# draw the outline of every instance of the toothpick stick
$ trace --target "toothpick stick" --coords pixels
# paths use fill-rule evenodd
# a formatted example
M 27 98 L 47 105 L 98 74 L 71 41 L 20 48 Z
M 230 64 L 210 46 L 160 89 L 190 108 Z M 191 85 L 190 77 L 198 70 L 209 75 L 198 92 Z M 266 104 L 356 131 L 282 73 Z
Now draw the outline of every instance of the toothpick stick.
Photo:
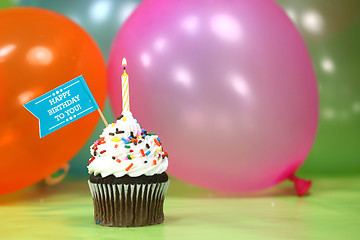
M 106 127 L 108 126 L 108 124 L 101 110 L 99 109 L 97 109 Z

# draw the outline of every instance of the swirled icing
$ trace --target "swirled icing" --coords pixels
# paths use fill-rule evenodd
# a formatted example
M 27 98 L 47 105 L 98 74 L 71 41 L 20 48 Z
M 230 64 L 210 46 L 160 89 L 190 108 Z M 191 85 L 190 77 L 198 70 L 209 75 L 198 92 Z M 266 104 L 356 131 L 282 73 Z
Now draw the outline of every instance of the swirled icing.
M 167 169 L 168 163 L 168 157 L 167 153 L 163 151 L 161 142 L 159 138 L 156 134 L 150 133 L 140 127 L 139 123 L 133 117 L 131 111 L 123 111 L 121 117 L 116 121 L 105 128 L 100 136 L 101 139 L 97 140 L 90 148 L 90 152 L 93 157 L 89 160 L 88 173 L 96 175 L 101 174 L 102 178 L 113 174 L 116 177 L 121 177 L 127 175 L 134 177 L 142 175 L 150 176 L 156 174 L 161 174 Z

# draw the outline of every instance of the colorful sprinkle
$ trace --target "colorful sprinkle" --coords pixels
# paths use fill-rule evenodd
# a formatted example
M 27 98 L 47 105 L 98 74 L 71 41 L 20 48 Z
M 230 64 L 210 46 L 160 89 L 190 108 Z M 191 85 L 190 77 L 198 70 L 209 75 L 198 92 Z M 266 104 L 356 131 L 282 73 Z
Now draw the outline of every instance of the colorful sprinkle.
M 115 125 L 114 123 L 111 124 L 113 128 Z
M 114 136 L 116 134 L 112 133 L 109 133 L 110 136 Z
M 148 144 L 146 144 L 146 146 L 149 150 L 150 149 L 150 145 Z
M 89 165 L 93 160 L 94 162 L 95 157 L 93 157 L 89 160 Z
M 151 152 L 149 149 L 146 153 L 146 155 L 149 155 Z
M 118 142 L 122 140 L 118 137 L 114 137 L 110 140 L 116 142 Z
M 145 165 L 147 162 L 148 161 L 144 161 Z
M 126 139 L 125 138 L 121 138 L 122 142 L 123 140 L 126 145 L 128 143 Z
M 119 147 L 118 146 L 118 144 L 115 144 L 115 148 Z
M 124 117 L 121 118 L 123 119 L 121 120 L 126 121 L 126 118 Z
M 127 155 L 128 160 L 131 160 L 131 156 L 129 155 Z
M 146 134 L 152 136 L 153 135 L 157 135 L 154 133 L 148 133 Z
M 133 163 L 132 163 L 124 170 L 129 171 L 130 169 L 133 165 Z
M 118 127 L 117 129 L 116 127 L 116 134 L 121 134 L 126 132 L 124 131 L 119 131 Z
M 119 120 L 124 116 L 122 114 L 121 116 L 116 119 Z
M 112 156 L 112 159 L 115 160 L 117 158 L 114 156 Z
M 116 162 L 121 163 L 121 160 L 120 159 L 116 159 Z
M 140 149 L 140 151 L 143 157 L 145 157 L 146 156 L 143 149 Z
M 153 164 L 156 165 L 157 163 L 157 161 L 155 160 L 153 160 Z
M 130 152 L 135 152 L 131 149 L 129 152 L 132 153 Z
M 123 146 L 126 148 L 130 148 L 130 146 L 128 145 Z
M 157 139 L 154 139 L 154 142 L 157 144 L 155 145 L 161 146 L 161 145 Z
M 160 139 L 161 138 L 157 138 L 158 141 L 161 142 Z
M 141 136 L 144 138 L 147 136 L 145 134 Z
M 106 152 L 106 150 L 103 150 L 99 153 L 102 154 Z

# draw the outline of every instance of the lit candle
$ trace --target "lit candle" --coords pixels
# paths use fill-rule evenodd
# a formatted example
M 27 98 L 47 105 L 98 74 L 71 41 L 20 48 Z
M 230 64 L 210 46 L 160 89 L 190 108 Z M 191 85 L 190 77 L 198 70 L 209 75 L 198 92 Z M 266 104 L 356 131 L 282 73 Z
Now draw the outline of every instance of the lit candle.
M 123 58 L 122 61 L 122 65 L 124 69 L 124 71 L 121 77 L 122 83 L 122 103 L 123 111 L 130 111 L 129 96 L 129 77 L 126 71 L 127 62 L 125 58 Z

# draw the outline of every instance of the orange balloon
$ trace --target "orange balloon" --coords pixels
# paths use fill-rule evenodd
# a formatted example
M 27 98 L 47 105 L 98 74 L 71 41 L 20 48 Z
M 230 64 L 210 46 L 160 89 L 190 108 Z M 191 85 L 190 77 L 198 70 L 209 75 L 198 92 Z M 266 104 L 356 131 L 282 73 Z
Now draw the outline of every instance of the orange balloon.
M 106 98 L 106 67 L 100 51 L 96 44 L 88 34 L 80 27 L 69 19 L 57 13 L 37 8 L 29 8 L 25 7 L 0 10 L 0 148 L 0 177 L 0 194 L 8 193 L 25 187 L 35 183 L 53 173 L 71 159 L 86 142 L 93 131 L 99 119 L 99 115 L 94 112 L 40 139 L 38 119 L 24 108 L 23 104 L 78 76 L 83 75 L 99 106 L 103 106 Z

